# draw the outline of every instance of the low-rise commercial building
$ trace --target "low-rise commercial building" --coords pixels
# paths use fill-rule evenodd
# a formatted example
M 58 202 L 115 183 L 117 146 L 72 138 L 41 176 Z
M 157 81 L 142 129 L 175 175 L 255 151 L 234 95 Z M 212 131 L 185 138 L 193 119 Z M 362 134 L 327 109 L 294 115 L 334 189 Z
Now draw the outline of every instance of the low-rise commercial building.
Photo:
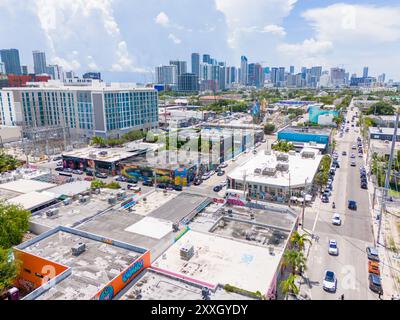
M 311 127 L 307 127 L 297 126 L 299 127 L 288 126 L 279 131 L 277 135 L 278 140 L 284 140 L 298 144 L 302 144 L 312 142 L 319 144 L 324 144 L 326 150 L 332 138 L 332 130 L 329 128 Z
M 237 190 L 244 192 L 244 198 L 249 197 L 252 199 L 282 202 L 287 202 L 292 197 L 302 197 L 306 194 L 312 192 L 313 182 L 323 156 L 316 149 L 304 149 L 299 153 L 293 152 L 287 153 L 283 153 L 271 151 L 265 151 L 265 153 L 260 153 L 243 165 L 237 168 L 228 174 L 228 189 Z
M 377 140 L 392 141 L 394 133 L 394 128 L 369 127 L 369 138 L 372 139 Z M 400 130 L 397 131 L 396 141 L 399 142 L 400 142 Z

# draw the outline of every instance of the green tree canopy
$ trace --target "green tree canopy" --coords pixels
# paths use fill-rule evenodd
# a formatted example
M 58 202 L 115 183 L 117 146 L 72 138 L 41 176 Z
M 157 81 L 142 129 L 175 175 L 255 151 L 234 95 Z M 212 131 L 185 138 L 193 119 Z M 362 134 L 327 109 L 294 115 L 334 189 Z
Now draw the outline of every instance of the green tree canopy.
M 306 234 L 305 233 L 301 235 L 300 234 L 297 230 L 295 230 L 292 235 L 290 239 L 291 244 L 296 247 L 300 250 L 303 250 L 304 246 L 306 242 L 310 242 L 309 236 Z
M 287 153 L 288 152 L 291 150 L 294 150 L 294 145 L 290 142 L 283 140 L 279 140 L 276 144 L 272 146 L 272 149 L 276 151 L 285 152 Z
M 395 111 L 395 108 L 389 103 L 384 101 L 380 101 L 370 106 L 366 112 L 367 115 L 374 115 L 372 114 L 379 115 L 394 115 Z
M 0 154 L 0 172 L 10 171 L 14 170 L 20 166 L 21 166 L 21 163 L 17 159 L 12 156 L 5 153 L 3 152 L 5 151 L 1 151 Z
M 290 293 L 296 294 L 296 296 L 299 292 L 299 289 L 296 284 L 296 275 L 292 274 L 289 274 L 288 278 L 280 282 L 280 288 L 286 299 L 288 295 Z
M 19 270 L 20 263 L 11 257 L 12 257 L 12 249 L 5 249 L 0 247 L 0 293 L 7 288 L 12 285 L 14 281 L 18 274 Z
M 7 249 L 13 246 L 20 244 L 23 238 L 24 233 L 28 232 L 29 226 L 29 220 L 30 212 L 26 210 L 19 206 L 8 204 L 4 202 L 0 202 L 0 246 Z
M 106 184 L 102 181 L 95 179 L 97 180 L 93 180 L 91 183 L 91 189 L 97 189 L 104 188 Z
M 99 147 L 105 147 L 107 144 L 105 139 L 101 137 L 97 136 L 93 136 L 95 137 L 92 137 L 91 142 L 92 145 L 95 145 Z
M 274 132 L 276 128 L 274 124 L 272 123 L 268 123 L 266 124 L 265 124 L 264 128 L 264 132 L 267 136 L 268 135 Z

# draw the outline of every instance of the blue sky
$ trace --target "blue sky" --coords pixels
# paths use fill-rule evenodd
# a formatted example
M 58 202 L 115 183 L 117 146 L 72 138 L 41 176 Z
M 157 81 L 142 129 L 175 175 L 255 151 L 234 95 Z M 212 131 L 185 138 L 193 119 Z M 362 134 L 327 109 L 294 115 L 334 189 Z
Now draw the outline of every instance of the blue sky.
M 218 60 L 225 61 L 230 65 L 239 65 L 241 55 L 247 55 L 250 62 L 260 62 L 267 66 L 284 66 L 295 65 L 297 70 L 302 66 L 321 65 L 325 68 L 342 65 L 351 73 L 355 72 L 360 74 L 364 65 L 368 65 L 373 76 L 385 72 L 388 79 L 400 80 L 400 0 L 394 0 L 296 0 L 99 0 L 0 0 L 0 48 L 16 47 L 20 49 L 22 63 L 32 66 L 32 51 L 37 49 L 46 51 L 48 63 L 61 64 L 66 71 L 71 69 L 80 74 L 87 71 L 101 71 L 107 81 L 152 81 L 154 66 L 168 63 L 170 59 L 184 59 L 189 61 L 191 52 L 210 53 Z

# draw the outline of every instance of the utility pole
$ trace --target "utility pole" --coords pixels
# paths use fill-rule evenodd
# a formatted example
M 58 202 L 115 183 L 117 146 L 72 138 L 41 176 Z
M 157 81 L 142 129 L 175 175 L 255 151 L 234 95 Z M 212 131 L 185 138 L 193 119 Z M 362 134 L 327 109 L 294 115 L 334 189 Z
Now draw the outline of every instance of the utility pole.
M 289 206 L 290 208 L 291 202 L 291 176 L 289 171 L 289 181 L 288 192 L 289 190 L 288 198 L 289 198 L 288 200 Z
M 380 238 L 381 228 L 383 216 L 383 212 L 385 209 L 385 207 L 386 193 L 389 188 L 390 181 L 390 177 L 393 160 L 394 153 L 397 136 L 398 123 L 399 123 L 400 110 L 397 110 L 396 118 L 393 137 L 392 138 L 391 152 L 390 154 L 388 166 L 385 179 L 385 185 L 382 192 L 381 206 L 380 211 L 379 217 L 379 221 L 377 237 L 377 243 L 381 242 L 380 241 Z
M 306 191 L 306 187 L 308 179 L 308 176 L 305 181 L 304 188 L 303 202 L 302 213 L 302 228 L 304 231 L 304 222 L 305 206 L 305 201 Z

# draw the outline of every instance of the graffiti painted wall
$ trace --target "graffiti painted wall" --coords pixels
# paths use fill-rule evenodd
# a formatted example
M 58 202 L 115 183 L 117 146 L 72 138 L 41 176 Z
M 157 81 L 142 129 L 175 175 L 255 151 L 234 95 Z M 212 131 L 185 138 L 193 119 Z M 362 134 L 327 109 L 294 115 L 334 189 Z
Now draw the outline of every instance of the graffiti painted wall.
M 145 253 L 138 259 L 136 260 L 129 266 L 120 274 L 111 281 L 101 290 L 95 295 L 94 300 L 111 300 L 117 294 L 127 285 L 142 271 L 147 268 L 151 266 L 150 257 L 150 250 Z

